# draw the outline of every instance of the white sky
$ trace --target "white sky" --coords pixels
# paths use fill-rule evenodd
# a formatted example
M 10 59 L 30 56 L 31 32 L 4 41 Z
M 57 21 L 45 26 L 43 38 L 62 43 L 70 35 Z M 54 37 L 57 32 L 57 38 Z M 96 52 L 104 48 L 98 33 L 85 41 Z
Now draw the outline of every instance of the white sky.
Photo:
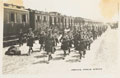
M 106 20 L 101 14 L 99 6 L 100 0 L 22 0 L 24 1 L 24 5 L 26 8 L 30 8 L 42 11 L 56 11 L 69 16 L 75 16 L 82 17 L 90 19 L 106 21 Z M 116 14 L 114 18 L 113 16 L 113 20 L 117 20 L 117 16 Z
M 99 0 L 24 0 L 24 3 L 26 7 L 28 7 L 39 10 L 44 10 L 44 12 L 46 8 L 46 11 L 56 11 L 67 15 L 74 16 L 79 16 L 89 18 L 98 19 L 96 18 L 101 18 L 101 17 L 98 6 L 99 4 Z

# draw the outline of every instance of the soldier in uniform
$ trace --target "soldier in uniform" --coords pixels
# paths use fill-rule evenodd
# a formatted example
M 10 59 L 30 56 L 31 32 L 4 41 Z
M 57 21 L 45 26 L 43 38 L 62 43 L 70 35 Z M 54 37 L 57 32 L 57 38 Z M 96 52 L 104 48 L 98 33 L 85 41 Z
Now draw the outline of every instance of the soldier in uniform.
M 44 49 L 45 37 L 45 33 L 43 32 L 41 32 L 39 38 L 40 50 L 40 52 L 43 47 Z
M 55 46 L 57 46 L 56 38 L 57 40 L 56 34 L 52 33 L 52 53 L 54 54 L 56 50 Z
M 87 48 L 89 51 L 91 46 L 92 40 L 92 34 L 90 30 L 88 30 L 87 37 Z
M 33 53 L 33 49 L 32 49 L 34 41 L 34 33 L 32 32 L 32 28 L 30 28 L 28 33 L 27 36 L 28 40 L 27 38 L 27 46 L 29 46 L 29 50 L 28 54 L 29 56 L 32 50 Z
M 56 47 L 59 42 L 58 39 L 58 35 L 55 31 L 54 35 L 55 41 L 55 45 Z
M 64 57 L 67 55 L 66 52 L 69 48 L 69 44 L 68 39 L 66 34 L 62 39 L 61 49 L 64 51 Z
M 69 44 L 68 49 L 70 55 L 71 50 L 70 50 L 72 47 L 73 42 L 72 33 L 70 31 L 68 34 L 68 46 Z
M 49 32 L 46 36 L 45 43 L 45 51 L 47 52 L 48 56 L 48 61 L 49 61 L 53 58 L 52 55 L 53 49 L 54 43 L 53 45 L 54 37 L 53 39 L 50 29 Z
M 75 33 L 74 38 L 74 47 L 76 50 L 77 45 L 77 41 L 78 33 Z
M 94 28 L 94 26 L 92 30 L 93 40 L 97 39 L 96 38 L 96 32 Z

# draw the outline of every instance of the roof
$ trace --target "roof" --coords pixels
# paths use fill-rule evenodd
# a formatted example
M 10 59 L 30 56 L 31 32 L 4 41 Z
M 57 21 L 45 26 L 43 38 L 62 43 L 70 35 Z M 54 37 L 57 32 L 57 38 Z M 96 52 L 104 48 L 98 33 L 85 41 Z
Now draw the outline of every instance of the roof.
M 23 7 L 25 6 L 20 6 L 12 4 L 4 3 L 4 8 L 17 10 L 28 11 Z

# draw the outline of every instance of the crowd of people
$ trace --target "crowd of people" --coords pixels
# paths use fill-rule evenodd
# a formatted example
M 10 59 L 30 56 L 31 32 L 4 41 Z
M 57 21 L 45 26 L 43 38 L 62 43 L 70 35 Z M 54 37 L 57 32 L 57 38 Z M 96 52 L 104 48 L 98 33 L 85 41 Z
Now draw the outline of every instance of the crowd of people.
M 46 31 L 41 31 L 36 34 L 33 33 L 32 28 L 29 29 L 29 31 L 26 36 L 27 46 L 29 46 L 28 55 L 30 55 L 33 51 L 33 47 L 35 46 L 33 46 L 35 39 L 35 35 L 37 38 L 38 41 L 39 39 L 40 48 L 40 52 L 43 49 L 46 53 L 48 56 L 48 61 L 49 61 L 53 58 L 52 55 L 53 54 L 57 51 L 56 46 L 59 44 L 57 43 L 61 43 L 61 50 L 63 50 L 64 57 L 62 58 L 65 59 L 65 57 L 71 53 L 71 48 L 74 48 L 74 50 L 79 52 L 80 57 L 80 61 L 83 56 L 84 59 L 86 52 L 86 50 L 90 50 L 91 44 L 96 38 L 97 40 L 97 37 L 103 35 L 101 34 L 105 32 L 107 28 L 103 26 L 96 29 L 94 28 L 96 27 L 92 26 L 92 29 L 90 29 L 86 27 L 87 28 L 81 28 L 76 30 L 72 30 L 65 32 L 64 30 L 61 34 L 59 31 L 54 31 L 53 29 L 49 28 L 48 27 Z M 23 34 L 21 29 L 19 36 L 19 45 L 22 46 L 23 44 Z

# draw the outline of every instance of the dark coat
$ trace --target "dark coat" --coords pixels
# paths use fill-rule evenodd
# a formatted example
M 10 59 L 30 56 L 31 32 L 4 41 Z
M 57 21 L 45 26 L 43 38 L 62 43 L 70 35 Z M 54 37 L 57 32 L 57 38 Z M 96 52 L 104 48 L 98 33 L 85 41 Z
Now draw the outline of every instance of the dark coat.
M 54 39 L 52 38 L 47 37 L 45 41 L 45 51 L 50 52 L 54 51 L 53 50 L 54 43 Z
M 84 41 L 82 40 L 77 42 L 76 50 L 80 51 L 84 51 L 86 49 L 86 45 Z
M 69 47 L 72 47 L 73 41 L 71 38 L 68 42 L 69 42 Z
M 69 41 L 65 39 L 63 39 L 61 47 L 61 49 L 66 50 L 68 50 L 69 46 Z
M 34 39 L 34 34 L 32 33 L 28 33 L 28 35 L 27 46 L 33 47 Z
M 45 40 L 45 36 L 44 35 L 40 35 L 39 42 L 40 44 L 44 44 Z

